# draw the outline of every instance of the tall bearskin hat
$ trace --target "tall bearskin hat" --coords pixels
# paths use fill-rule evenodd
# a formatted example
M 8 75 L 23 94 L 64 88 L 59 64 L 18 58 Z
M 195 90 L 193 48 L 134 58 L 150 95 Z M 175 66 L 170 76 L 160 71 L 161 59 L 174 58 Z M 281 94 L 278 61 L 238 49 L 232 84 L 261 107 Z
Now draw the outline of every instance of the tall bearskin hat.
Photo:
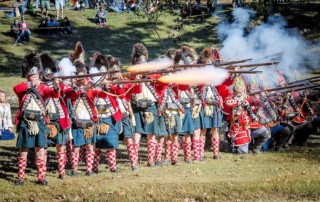
M 148 51 L 146 47 L 142 44 L 140 43 L 138 43 L 134 45 L 132 51 L 131 57 L 131 61 L 133 65 L 137 64 L 141 64 L 142 63 L 147 62 L 148 58 Z
M 198 60 L 198 55 L 195 50 L 187 46 L 183 46 L 181 47 L 181 51 L 183 58 L 187 59 L 186 60 L 185 63 L 192 64 L 190 63 L 194 63 L 193 62 Z
M 103 72 L 108 71 L 109 66 L 110 66 L 108 61 L 107 61 L 106 57 L 101 54 L 100 52 L 95 52 L 93 55 L 93 59 L 91 61 L 89 66 L 90 68 L 92 67 L 96 67 L 99 71 Z
M 248 91 L 250 91 L 252 93 L 259 91 L 260 91 L 260 87 L 258 77 L 255 75 L 249 75 L 247 76 L 248 80 Z
M 239 76 L 237 76 L 234 80 L 233 88 L 234 94 L 241 93 L 246 93 L 247 91 L 245 83 L 243 79 Z
M 85 52 L 83 48 L 82 44 L 79 40 L 76 44 L 74 51 L 71 55 L 71 58 L 70 58 L 73 63 L 76 63 L 74 62 L 79 61 L 83 63 L 84 65 L 85 61 Z
M 40 56 L 40 61 L 39 59 L 40 66 L 42 70 L 42 76 L 45 80 L 46 78 L 46 76 L 50 74 L 53 74 L 58 71 L 57 62 L 47 54 L 45 53 Z
M 209 48 L 204 48 L 201 52 L 199 57 L 198 59 L 198 63 L 201 64 L 211 64 L 212 62 L 212 50 Z
M 169 49 L 167 49 L 164 56 L 172 59 L 173 57 L 171 54 L 171 50 Z
M 109 64 L 109 71 L 119 70 L 120 72 L 121 68 L 121 63 L 119 59 L 111 55 L 107 55 L 105 56 Z
M 180 65 L 184 64 L 184 59 L 180 50 L 176 50 L 174 53 L 173 58 L 175 64 L 179 64 Z
M 35 74 L 39 74 L 41 70 L 40 67 L 40 63 L 39 61 L 40 59 L 36 52 L 32 52 L 24 57 L 22 64 L 22 78 L 27 78 L 27 77 Z
M 220 63 L 221 61 L 220 52 L 219 54 L 218 50 L 213 47 L 211 49 L 212 54 L 211 52 L 212 56 L 212 58 L 214 63 Z
M 82 74 L 88 74 L 89 70 L 84 63 L 80 62 L 81 61 L 77 61 L 73 64 L 76 68 L 76 73 L 77 75 Z

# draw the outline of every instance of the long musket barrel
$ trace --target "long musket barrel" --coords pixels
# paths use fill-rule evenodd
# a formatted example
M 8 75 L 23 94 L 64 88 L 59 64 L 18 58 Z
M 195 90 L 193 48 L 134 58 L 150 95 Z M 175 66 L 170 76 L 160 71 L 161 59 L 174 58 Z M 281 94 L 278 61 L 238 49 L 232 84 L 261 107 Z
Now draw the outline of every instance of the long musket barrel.
M 136 83 L 151 82 L 156 82 L 159 80 L 155 79 L 140 79 L 138 80 L 125 80 L 113 81 L 109 83 L 112 84 L 121 84 Z
M 126 72 L 122 74 L 123 77 L 134 76 L 139 74 L 144 75 L 159 74 L 172 73 L 177 72 L 182 70 L 179 69 L 173 69 L 169 70 L 165 70 L 155 71 L 146 72 L 134 73 Z M 231 74 L 236 74 L 234 73 L 243 74 L 250 74 L 263 73 L 263 71 L 230 71 L 232 70 L 228 71 Z
M 53 79 L 58 78 L 65 80 L 66 79 L 81 78 L 96 76 L 102 76 L 108 74 L 110 74 L 115 73 L 120 71 L 118 70 L 114 70 L 112 71 L 104 72 L 100 72 L 89 74 L 72 75 L 68 76 L 57 76 L 53 77 Z
M 315 82 L 320 81 L 320 76 L 314 76 L 316 77 L 312 77 L 305 79 L 299 80 L 286 83 L 288 84 L 288 85 L 296 83 L 305 82 L 306 81 Z
M 213 64 L 218 67 L 230 65 L 241 63 L 248 62 L 246 61 L 250 61 L 253 59 L 245 59 L 243 60 L 233 61 L 221 63 Z
M 295 85 L 288 86 L 273 88 L 267 89 L 254 92 L 253 92 L 248 95 L 252 96 L 251 95 L 259 94 L 263 92 L 267 92 L 281 90 L 291 88 L 302 86 L 304 86 L 304 84 L 297 84 Z
M 232 67 L 232 69 L 237 67 L 242 68 L 250 67 L 263 66 L 269 66 L 281 63 L 279 62 L 272 62 L 268 63 L 260 63 L 252 64 L 236 65 L 231 65 L 226 67 L 226 69 L 231 69 Z
M 263 71 L 229 71 L 231 70 L 227 71 L 231 74 L 237 74 L 235 73 L 244 74 L 250 74 L 263 73 Z
M 318 84 L 316 85 L 303 87 L 301 88 L 290 89 L 282 92 L 278 92 L 281 93 L 286 93 L 296 91 L 306 90 L 307 89 L 320 87 L 320 84 Z M 268 96 L 272 96 L 276 94 L 277 93 L 271 93 L 273 94 L 268 94 Z

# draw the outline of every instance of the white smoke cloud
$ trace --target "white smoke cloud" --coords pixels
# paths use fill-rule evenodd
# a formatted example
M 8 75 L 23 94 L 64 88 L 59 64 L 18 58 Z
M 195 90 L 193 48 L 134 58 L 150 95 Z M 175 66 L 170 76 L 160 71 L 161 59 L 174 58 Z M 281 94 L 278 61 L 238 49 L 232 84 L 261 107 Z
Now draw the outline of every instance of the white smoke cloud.
M 256 27 L 249 31 L 248 30 L 250 19 L 253 15 L 251 10 L 241 8 L 237 8 L 232 14 L 234 18 L 234 23 L 229 23 L 223 22 L 218 25 L 218 34 L 222 41 L 222 47 L 220 51 L 221 57 L 225 60 L 232 60 L 252 58 L 252 63 L 268 62 L 272 60 L 276 60 L 280 62 L 277 68 L 285 73 L 290 80 L 294 80 L 294 74 L 293 73 L 295 69 L 304 72 L 306 66 L 303 62 L 310 60 L 314 60 L 315 54 L 308 50 L 316 44 L 311 44 L 301 36 L 297 29 L 286 29 L 287 23 L 284 18 L 280 15 L 271 16 L 266 23 L 264 23 Z M 310 63 L 316 67 L 320 64 L 318 60 L 317 64 Z
M 75 75 L 76 71 L 76 67 L 74 66 L 73 65 L 69 58 L 65 58 L 61 59 L 58 63 L 58 65 L 59 71 L 55 73 L 58 76 L 66 76 Z
M 184 70 L 179 71 L 172 74 L 167 75 L 160 78 L 159 81 L 163 82 L 164 83 L 187 84 L 192 86 L 197 85 L 211 85 L 216 86 L 222 84 L 226 79 L 229 75 L 228 71 L 224 69 L 218 68 L 213 67 L 215 66 L 209 65 L 201 68 L 192 68 Z
M 62 58 L 58 63 L 58 65 L 59 71 L 54 74 L 54 76 L 58 77 L 59 76 L 68 76 L 75 75 L 76 71 L 76 67 L 74 66 L 73 65 L 69 58 Z M 63 81 L 65 84 L 69 84 L 71 83 L 69 79 L 65 79 L 67 80 L 63 80 Z
M 89 71 L 90 74 L 92 74 L 100 72 L 98 69 L 99 68 L 93 67 L 91 67 Z M 94 84 L 95 83 L 102 77 L 100 76 L 93 76 L 92 78 L 91 76 L 91 80 Z

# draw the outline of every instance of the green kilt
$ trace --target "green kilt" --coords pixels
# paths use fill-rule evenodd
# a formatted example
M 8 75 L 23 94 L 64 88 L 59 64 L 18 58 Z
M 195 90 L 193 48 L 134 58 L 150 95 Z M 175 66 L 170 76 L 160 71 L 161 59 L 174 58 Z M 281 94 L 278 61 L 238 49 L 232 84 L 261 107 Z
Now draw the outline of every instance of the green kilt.
M 23 119 L 21 119 L 17 129 L 18 136 L 16 146 L 18 148 L 33 148 L 38 147 L 43 148 L 47 148 L 47 135 L 49 134 L 49 130 L 46 125 L 45 120 L 38 120 L 37 122 L 39 129 L 39 133 L 36 135 L 30 135 L 28 129 L 27 122 Z
M 145 109 L 139 108 L 132 104 L 132 108 L 133 110 L 136 123 L 136 125 L 134 129 L 136 133 L 146 134 L 152 134 L 159 135 L 160 129 L 159 131 L 159 126 L 158 122 L 159 122 L 158 110 L 156 105 L 154 104 L 151 106 Z M 150 123 L 145 123 L 145 116 L 144 112 L 151 112 L 153 115 L 154 116 L 154 120 Z

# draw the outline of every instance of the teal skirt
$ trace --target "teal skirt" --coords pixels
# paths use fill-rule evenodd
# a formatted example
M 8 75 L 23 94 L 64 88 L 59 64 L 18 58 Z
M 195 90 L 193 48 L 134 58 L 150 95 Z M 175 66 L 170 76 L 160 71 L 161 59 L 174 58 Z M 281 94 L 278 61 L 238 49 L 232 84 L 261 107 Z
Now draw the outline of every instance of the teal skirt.
M 49 133 L 49 129 L 48 129 L 44 120 L 41 120 L 37 121 L 37 122 L 39 129 L 39 133 L 36 135 L 30 135 L 28 130 L 27 123 L 25 120 L 21 119 L 17 129 L 18 136 L 16 146 L 18 148 L 33 148 L 38 147 L 43 148 L 47 148 L 47 136 Z
M 110 126 L 108 131 L 107 134 L 99 134 L 96 139 L 96 148 L 104 149 L 105 148 L 118 148 L 119 132 L 120 134 L 121 126 L 121 122 L 115 123 L 115 121 L 113 118 L 109 117 L 107 118 L 102 118 L 100 121 Z

